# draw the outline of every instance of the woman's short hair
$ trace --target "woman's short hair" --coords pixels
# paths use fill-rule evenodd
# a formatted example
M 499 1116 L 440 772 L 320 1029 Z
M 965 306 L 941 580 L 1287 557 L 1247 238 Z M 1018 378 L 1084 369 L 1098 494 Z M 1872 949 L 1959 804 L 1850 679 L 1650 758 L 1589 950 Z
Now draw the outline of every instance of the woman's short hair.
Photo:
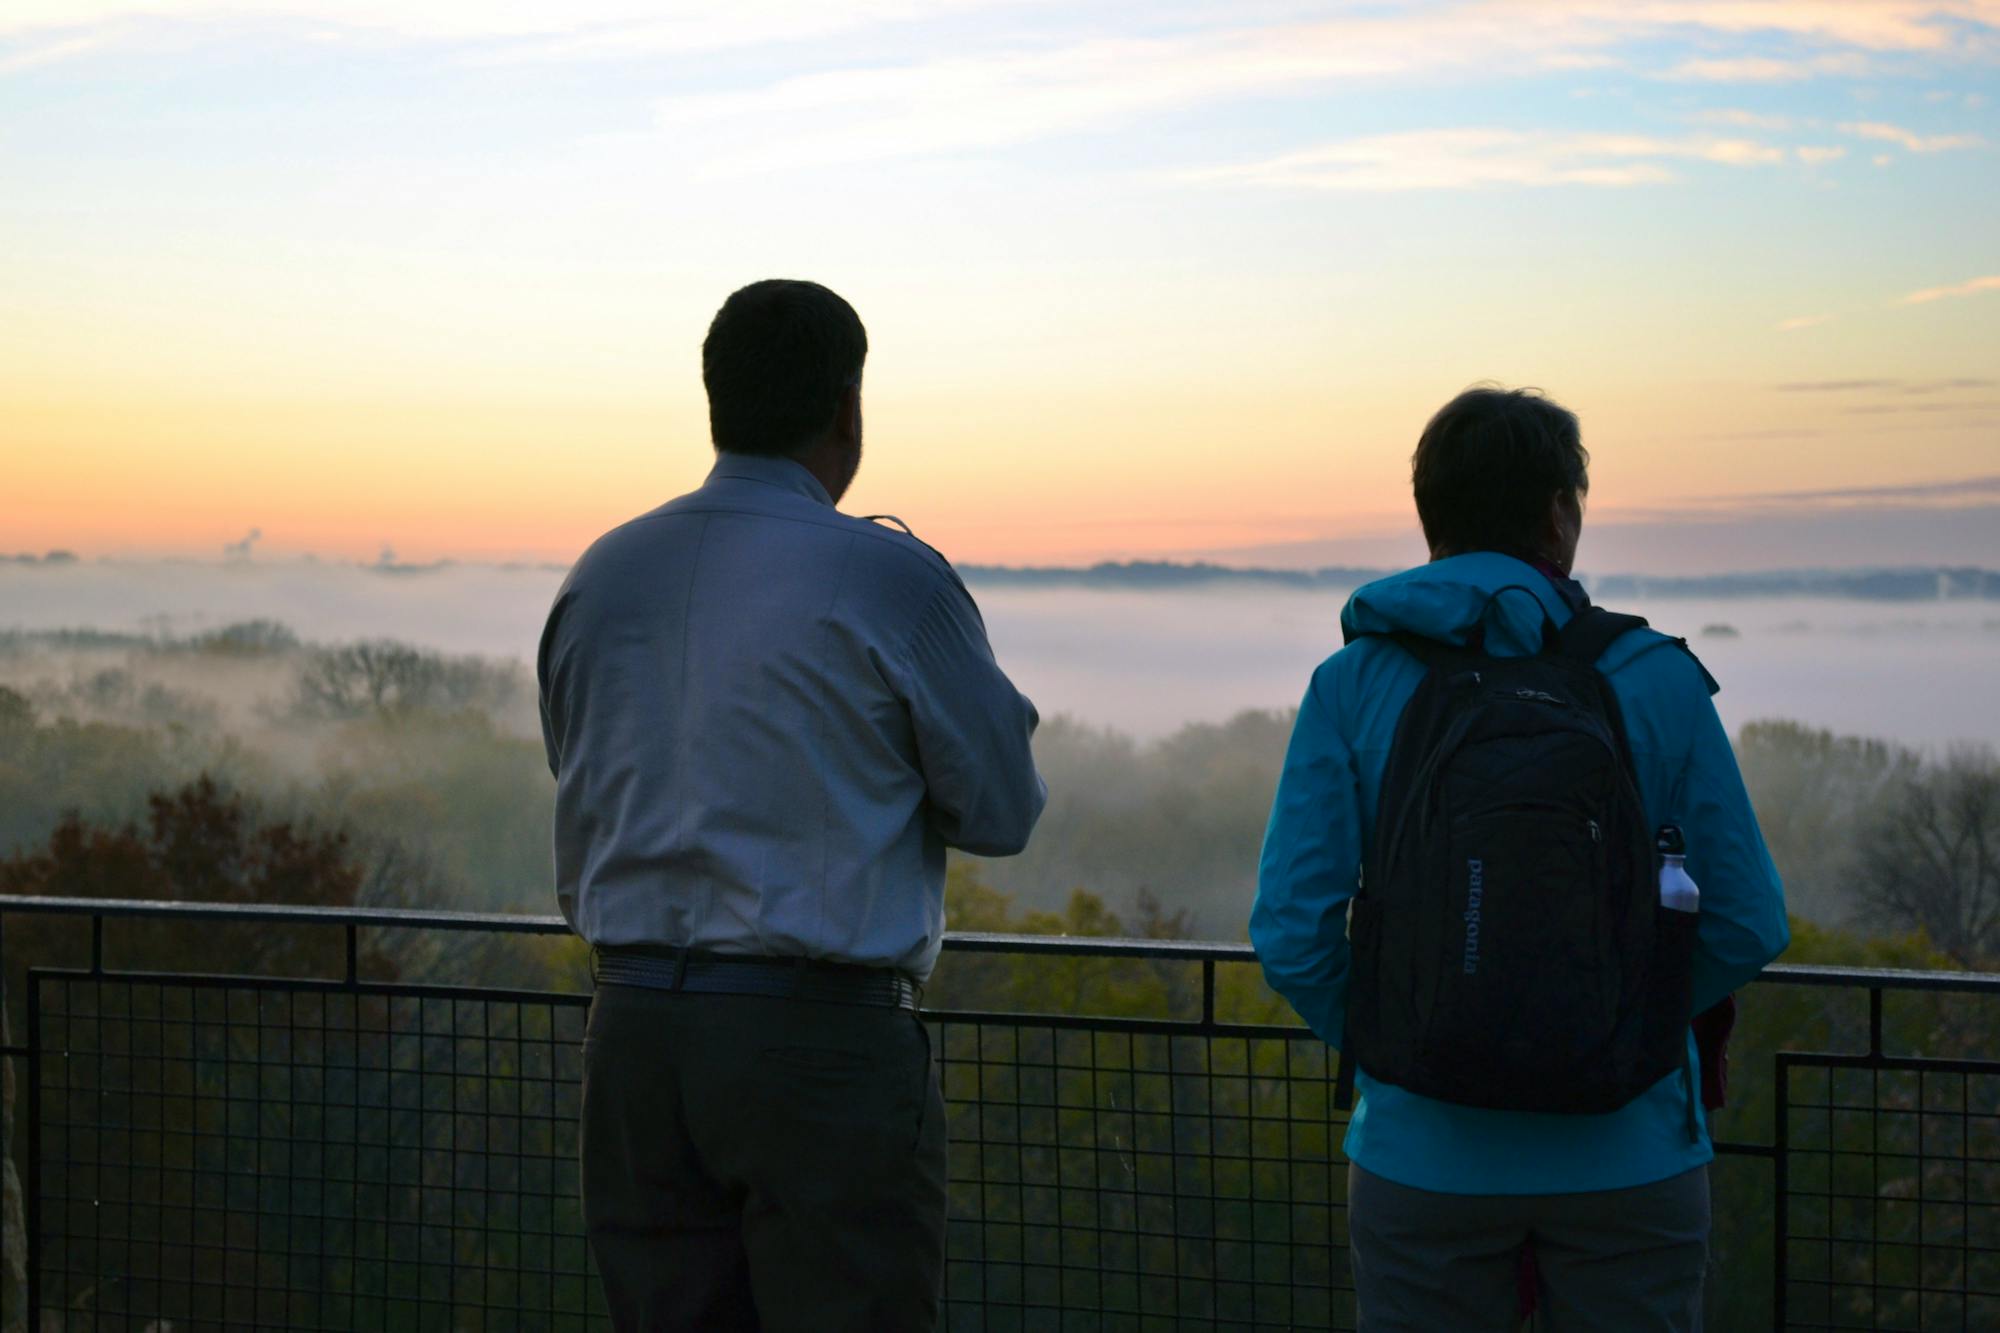
M 828 288 L 809 281 L 774 279 L 757 282 L 733 292 L 714 317 L 702 347 L 703 380 L 708 394 L 712 439 L 718 451 L 785 456 L 813 443 L 833 422 L 842 390 L 858 385 L 867 349 L 866 331 L 851 305 Z
M 1415 499 L 1425 538 L 1433 550 L 1454 553 L 1482 550 L 1533 551 L 1544 532 L 1551 500 L 1560 495 L 1581 499 L 1588 489 L 1588 454 L 1582 445 L 1577 417 L 1536 390 L 1478 386 L 1461 393 L 1431 417 L 1411 458 Z

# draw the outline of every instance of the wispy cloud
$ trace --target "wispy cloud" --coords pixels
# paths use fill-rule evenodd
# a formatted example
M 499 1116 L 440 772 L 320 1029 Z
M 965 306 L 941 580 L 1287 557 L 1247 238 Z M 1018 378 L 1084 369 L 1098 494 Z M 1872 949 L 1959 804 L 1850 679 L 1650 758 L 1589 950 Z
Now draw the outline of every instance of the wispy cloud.
M 85 35 L 49 42 L 45 44 L 25 46 L 21 49 L 0 54 L 0 75 L 57 63 L 83 55 L 102 45 L 102 38 L 96 35 Z
M 1781 58 L 1762 56 L 1690 59 L 1670 67 L 1661 77 L 1677 81 L 1732 83 L 1773 83 L 1794 82 L 1830 75 L 1854 76 L 1866 73 L 1869 67 L 1866 57 L 1855 53 L 1841 53 L 1802 58 Z
M 1905 305 L 1924 304 L 1940 300 L 1964 297 L 1987 291 L 2000 290 L 2000 274 L 1975 277 L 1962 283 L 1927 288 L 1912 292 L 1900 298 L 1897 304 Z
M 1988 378 L 1958 378 L 1915 381 L 1898 378 L 1867 378 L 1786 382 L 1774 386 L 1776 391 L 1790 393 L 1811 393 L 1885 390 L 1917 395 L 1986 389 L 2000 387 L 2000 381 Z
M 1704 54 L 1666 69 L 1667 77 L 1714 82 L 1773 82 L 1863 72 L 1873 54 L 1944 51 L 1969 29 L 2000 36 L 1997 0 L 1565 0 L 1416 0 L 1400 6 L 1346 5 L 1306 22 L 1290 7 L 1244 10 L 1223 6 L 1162 9 L 1158 21 L 1125 38 L 1084 37 L 1024 43 L 1015 24 L 988 23 L 985 38 L 897 63 L 797 62 L 800 72 L 667 97 L 656 106 L 657 126 L 710 131 L 703 170 L 726 174 L 918 156 L 1023 143 L 1116 126 L 1163 112 L 1206 103 L 1450 74 L 1497 78 L 1661 61 L 1658 44 L 1698 42 Z M 78 39 L 127 20 L 167 21 L 177 32 L 219 37 L 250 22 L 453 44 L 460 58 L 483 61 L 586 60 L 782 45 L 796 52 L 819 36 L 954 14 L 1052 4 L 1052 0 L 740 0 L 724 6 L 687 0 L 573 0 L 559 7 L 527 0 L 8 0 L 0 6 L 0 39 L 44 31 Z M 1516 158 L 1458 172 L 1473 182 L 1642 184 L 1668 178 L 1663 159 L 1766 162 L 1777 150 L 1741 139 L 1620 154 L 1582 148 L 1566 163 Z M 1781 118 L 1738 110 L 1710 123 L 1771 130 Z M 1805 55 L 1764 49 L 1773 40 L 1812 47 Z M 1057 26 L 1102 33 L 1105 24 Z
M 798 43 L 883 24 L 950 18 L 979 11 L 1047 6 L 1051 0 L 838 0 L 731 0 L 730 4 L 658 5 L 634 19 L 586 24 L 563 22 L 553 30 L 531 33 L 484 48 L 473 57 L 477 63 L 492 64 L 623 59 Z M 561 16 L 562 8 L 551 6 L 544 12 Z
M 1799 160 L 1809 165 L 1816 165 L 1840 159 L 1846 156 L 1847 150 L 1844 146 L 1835 145 L 1829 146 L 1799 145 L 1794 150 Z
M 1824 438 L 1829 432 L 1822 428 L 1789 427 L 1756 430 L 1713 432 L 1704 433 L 1683 438 L 1719 441 L 1748 440 L 1778 440 Z
M 1988 0 L 1591 0 L 1583 5 L 1573 0 L 1565 8 L 1619 16 L 1629 23 L 1696 29 L 1720 35 L 1780 34 L 1877 51 L 1940 51 L 1961 39 L 1965 24 L 2000 24 L 2000 7 Z
M 11 0 L 0 12 L 0 36 L 58 28 L 88 30 L 136 21 L 163 20 L 220 35 L 249 24 L 295 23 L 303 28 L 384 32 L 419 40 L 466 41 L 542 38 L 625 38 L 653 48 L 703 49 L 784 35 L 787 28 L 803 28 L 808 33 L 884 18 L 911 17 L 943 7 L 996 7 L 1010 0 L 894 0 L 732 0 L 727 6 L 688 0 L 568 0 L 558 5 L 529 0 Z
M 1841 409 L 1846 415 L 1873 416 L 1911 414 L 1952 414 L 1989 411 L 2000 407 L 2000 401 L 1989 401 L 1971 402 L 1879 403 L 1848 407 Z
M 1934 135 L 1926 136 L 1896 125 L 1879 122 L 1850 122 L 1839 125 L 1841 131 L 1866 139 L 1894 143 L 1912 152 L 1926 154 L 1981 146 L 1984 142 L 1979 136 L 1971 134 Z
M 1755 493 L 1732 498 L 1724 503 L 1767 503 L 1812 505 L 1833 503 L 1971 501 L 2000 495 L 2000 474 L 1964 477 L 1924 483 Z
M 0 12 L 0 35 L 60 27 L 85 28 L 124 20 L 156 18 L 203 24 L 288 20 L 306 24 L 383 29 L 413 36 L 464 39 L 538 36 L 583 39 L 572 49 L 579 53 L 607 50 L 622 39 L 642 48 L 666 38 L 706 46 L 701 29 L 783 21 L 815 26 L 831 13 L 872 17 L 916 16 L 939 8 L 930 0 L 737 0 L 726 6 L 694 0 L 572 0 L 557 6 L 530 0 L 11 0 Z M 1355 34 L 1440 30 L 1465 21 L 1510 28 L 1567 63 L 1614 43 L 1685 34 L 1732 38 L 1786 36 L 1869 51 L 1937 51 L 1947 49 L 1970 26 L 2000 27 L 2000 10 L 1989 0 L 1568 0 L 1558 7 L 1535 0 L 1425 0 L 1388 13 L 1351 12 L 1332 24 Z M 1007 0 L 968 0 L 982 6 Z
M 1617 187 L 1657 184 L 1674 179 L 1669 162 L 1695 160 L 1740 167 L 1781 162 L 1783 151 L 1755 141 L 1696 137 L 1675 139 L 1631 135 L 1531 132 L 1492 128 L 1457 128 L 1399 133 L 1344 140 L 1264 160 L 1180 173 L 1179 179 L 1189 182 L 1316 190 L 1393 191 L 1570 185 Z
M 1018 143 L 1122 120 L 1138 113 L 1245 90 L 1265 81 L 1273 88 L 1324 75 L 1327 66 L 1305 54 L 1287 64 L 1252 40 L 1204 54 L 1195 41 L 1103 40 L 1051 51 L 950 58 L 913 64 L 811 74 L 755 89 L 672 98 L 658 108 L 657 125 L 671 131 L 714 126 L 753 140 L 730 159 L 728 170 L 770 170 L 811 163 L 855 162 Z M 1354 76 L 1375 72 L 1380 53 L 1355 51 L 1346 56 Z
M 1233 97 L 1282 95 L 1306 89 L 1464 69 L 1532 71 L 1551 59 L 1598 49 L 1616 36 L 1601 26 L 1560 16 L 1528 23 L 1507 0 L 1488 1 L 1385 17 L 1347 17 L 1325 22 L 1215 30 L 1170 36 L 1090 40 L 1072 44 L 813 73 L 751 88 L 670 98 L 658 106 L 658 124 L 666 129 L 725 125 L 755 141 L 731 162 L 730 170 L 774 169 L 809 162 L 857 161 L 1017 143 L 1119 123 L 1137 115 Z
M 43 51 L 58 51 L 51 59 L 170 34 L 175 42 L 222 41 L 253 28 L 263 34 L 288 30 L 315 42 L 387 39 L 455 48 L 460 59 L 479 64 L 630 59 L 800 44 L 884 24 L 955 18 L 973 12 L 1048 7 L 1052 0 L 732 0 L 727 5 L 690 0 L 566 0 L 562 5 L 527 0 L 9 0 L 0 6 L 0 74 L 39 62 Z M 61 37 L 57 45 L 6 53 L 5 44 Z
M 1778 114 L 1754 112 L 1735 108 L 1718 108 L 1700 112 L 1689 118 L 1696 123 L 1772 131 L 1783 131 L 1791 129 L 1795 123 L 1793 117 Z
M 1492 78 L 1656 60 L 1658 43 L 1698 40 L 1719 54 L 1684 61 L 1664 71 L 1668 77 L 1716 82 L 1772 82 L 1866 72 L 1871 54 L 1944 51 L 1968 26 L 2000 29 L 2000 5 L 1986 0 L 1577 0 L 1558 6 L 1519 0 L 1434 2 L 1397 7 L 1355 6 L 1316 21 L 1194 23 L 1114 40 L 1099 37 L 1041 45 L 976 46 L 905 63 L 823 69 L 748 86 L 669 97 L 657 106 L 658 124 L 673 129 L 716 126 L 743 138 L 742 150 L 715 156 L 728 172 L 780 169 L 805 163 L 868 160 L 1004 145 L 1114 126 L 1163 111 L 1231 99 L 1286 96 L 1368 82 L 1405 82 L 1445 75 Z M 1783 118 L 1728 109 L 1706 123 L 1768 129 Z M 1605 181 L 1638 184 L 1662 177 L 1659 168 L 1610 167 Z M 1821 49 L 1804 55 L 1771 54 L 1752 45 L 1772 39 L 1814 43 Z M 577 39 L 596 44 L 622 40 L 612 28 Z M 902 0 L 872 0 L 882 9 Z

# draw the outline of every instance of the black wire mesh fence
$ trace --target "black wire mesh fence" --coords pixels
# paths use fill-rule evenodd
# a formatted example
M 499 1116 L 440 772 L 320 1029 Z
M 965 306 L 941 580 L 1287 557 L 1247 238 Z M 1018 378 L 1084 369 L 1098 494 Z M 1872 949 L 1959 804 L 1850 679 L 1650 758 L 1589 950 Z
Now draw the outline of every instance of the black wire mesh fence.
M 1786 1182 L 1783 1228 L 1786 1327 L 1801 1329 L 2000 1330 L 2000 1068 L 1989 1062 L 1780 1056 L 1778 1073 L 1786 1088 L 1782 1171 Z
M 24 1176 L 25 1244 L 32 1310 L 0 1311 L 0 1328 L 176 1330 L 265 1327 L 374 1330 L 558 1330 L 608 1327 L 581 1228 L 576 1157 L 585 994 L 370 980 L 356 974 L 358 929 L 556 934 L 553 920 L 233 909 L 227 918 L 345 930 L 348 975 L 333 979 L 122 972 L 105 966 L 106 917 L 196 914 L 193 906 L 12 899 L 0 911 L 90 918 L 88 966 L 52 967 L 39 955 L 13 984 L 14 1152 Z M 946 1328 L 1103 1333 L 1353 1327 L 1336 1059 L 1303 1029 L 1219 1020 L 1217 970 L 1251 968 L 1241 945 L 964 936 L 951 941 L 943 1008 L 929 1014 L 951 1121 Z M 1775 968 L 1747 1000 L 1731 1111 L 1719 1124 L 1717 1264 L 1711 1275 L 1711 1328 L 2000 1329 L 2000 1066 L 1987 1059 L 2000 1025 L 2000 977 Z M 1789 1054 L 1794 1041 L 1847 1048 L 1839 1054 Z
M 36 978 L 37 1069 L 30 1207 L 39 1303 L 59 1328 L 246 1327 L 310 1329 L 584 1329 L 604 1309 L 584 1245 L 575 1160 L 584 1003 L 373 994 L 256 984 L 52 974 Z
M 43 1327 L 549 1330 L 606 1327 L 583 1239 L 575 1164 L 584 998 L 389 994 L 283 982 L 55 972 L 35 976 L 29 1218 Z M 1067 1028 L 951 1016 L 934 1025 L 951 1122 L 947 1328 L 1349 1328 L 1339 1120 L 1330 1114 L 1334 1069 L 1324 1047 L 1295 1033 L 1258 1037 L 1176 1034 L 1102 1022 Z
M 952 1118 L 946 1327 L 952 1330 L 1353 1328 L 1353 1301 L 1346 1263 L 1344 1116 L 1332 1113 L 1335 1064 L 1323 1045 L 1295 1034 L 1256 1036 L 1184 1035 L 1130 1028 L 1069 1028 L 952 1017 L 941 1022 L 943 1080 Z

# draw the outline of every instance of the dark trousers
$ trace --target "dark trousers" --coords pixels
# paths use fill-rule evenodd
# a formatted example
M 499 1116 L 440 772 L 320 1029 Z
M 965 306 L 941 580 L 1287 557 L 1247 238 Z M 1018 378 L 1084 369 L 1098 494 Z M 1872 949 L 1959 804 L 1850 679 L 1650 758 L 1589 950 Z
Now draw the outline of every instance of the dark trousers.
M 585 1043 L 581 1138 L 583 1205 L 591 1247 L 619 1333 L 750 1330 L 766 1333 L 931 1333 L 939 1319 L 946 1203 L 944 1109 L 925 1029 L 909 1011 L 759 997 L 691 994 L 603 985 L 593 1001 Z
M 1699 1333 L 1710 1221 L 1707 1167 L 1700 1167 L 1649 1185 L 1589 1193 L 1499 1196 L 1444 1194 L 1409 1188 L 1350 1165 L 1348 1202 L 1350 1241 L 1360 1329 L 1370 1333 L 1428 1333 L 1446 1329 L 1468 1333 L 1512 1333 L 1520 1327 L 1518 1281 L 1521 1246 L 1532 1239 L 1539 1286 L 1535 1329 L 1548 1333 Z

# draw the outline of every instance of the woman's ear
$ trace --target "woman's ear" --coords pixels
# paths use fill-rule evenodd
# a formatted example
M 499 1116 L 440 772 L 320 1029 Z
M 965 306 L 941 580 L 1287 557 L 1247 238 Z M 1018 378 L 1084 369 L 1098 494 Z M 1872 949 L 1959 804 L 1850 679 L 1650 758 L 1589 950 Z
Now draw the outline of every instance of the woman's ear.
M 1550 499 L 1545 536 L 1546 554 L 1566 575 L 1571 572 L 1580 540 L 1582 521 L 1582 497 L 1574 492 L 1559 491 Z

